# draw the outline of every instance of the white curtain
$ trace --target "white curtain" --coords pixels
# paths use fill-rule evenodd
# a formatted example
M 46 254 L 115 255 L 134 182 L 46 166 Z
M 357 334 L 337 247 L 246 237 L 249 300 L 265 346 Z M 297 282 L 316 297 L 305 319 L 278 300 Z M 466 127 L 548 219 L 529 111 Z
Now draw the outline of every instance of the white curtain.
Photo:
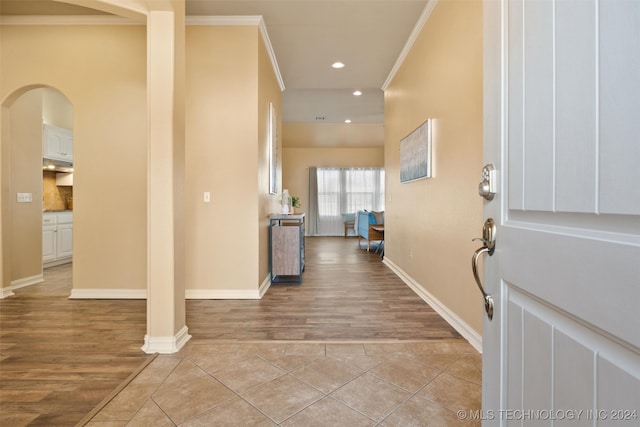
M 314 230 L 309 230 L 309 234 L 332 236 L 344 235 L 344 214 L 355 214 L 358 210 L 384 211 L 384 168 L 312 168 L 310 172 L 316 171 L 316 191 L 310 188 L 310 197 L 318 197 L 314 207 L 314 212 L 310 212 L 310 216 L 314 218 Z M 311 200 L 310 207 L 315 203 Z

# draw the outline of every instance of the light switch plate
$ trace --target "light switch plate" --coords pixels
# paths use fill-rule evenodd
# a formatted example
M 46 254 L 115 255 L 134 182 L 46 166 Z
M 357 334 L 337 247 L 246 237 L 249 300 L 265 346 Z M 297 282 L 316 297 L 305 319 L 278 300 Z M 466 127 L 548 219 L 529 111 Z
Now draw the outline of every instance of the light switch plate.
M 32 193 L 17 193 L 17 202 L 20 203 L 25 203 L 32 202 Z
M 209 203 L 211 199 L 210 198 L 210 192 L 204 192 L 203 199 L 203 200 L 205 203 Z

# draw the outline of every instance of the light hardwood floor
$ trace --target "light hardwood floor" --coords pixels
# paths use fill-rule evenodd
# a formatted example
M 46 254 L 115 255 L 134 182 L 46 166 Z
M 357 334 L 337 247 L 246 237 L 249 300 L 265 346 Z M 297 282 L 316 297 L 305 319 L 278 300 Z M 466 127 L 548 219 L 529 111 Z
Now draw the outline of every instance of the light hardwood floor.
M 145 332 L 146 302 L 138 300 L 69 300 L 71 270 L 69 265 L 46 270 L 44 283 L 15 291 L 16 295 L 0 302 L 0 425 L 73 425 L 82 419 L 120 384 L 150 358 L 140 350 Z M 259 341 L 348 343 L 355 341 L 366 343 L 418 340 L 466 345 L 464 353 L 473 353 L 466 341 L 391 272 L 376 254 L 358 248 L 357 239 L 329 238 L 307 238 L 307 261 L 302 285 L 274 285 L 260 301 L 187 301 L 187 325 L 193 338 L 185 351 L 197 345 L 214 346 L 218 343 Z

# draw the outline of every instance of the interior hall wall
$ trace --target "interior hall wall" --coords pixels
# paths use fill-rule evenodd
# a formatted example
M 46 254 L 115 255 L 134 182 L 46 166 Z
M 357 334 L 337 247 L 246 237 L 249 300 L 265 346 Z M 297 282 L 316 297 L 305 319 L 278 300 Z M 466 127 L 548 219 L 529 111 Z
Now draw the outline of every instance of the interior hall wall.
M 74 240 L 73 287 L 83 289 L 146 289 L 146 190 L 147 168 L 146 105 L 146 31 L 144 26 L 2 25 L 0 29 L 0 97 L 4 108 L 29 87 L 48 86 L 59 90 L 73 106 L 74 162 Z M 3 149 L 5 140 L 5 115 L 3 110 Z M 12 161 L 9 166 L 12 170 L 23 166 Z M 3 187 L 5 159 L 3 154 Z M 35 256 L 41 263 L 41 252 Z M 41 181 L 42 172 L 39 166 L 38 173 Z M 37 228 L 41 234 L 41 220 Z M 8 231 L 3 225 L 3 236 Z
M 258 284 L 266 283 L 270 278 L 269 261 L 269 215 L 279 211 L 281 195 L 282 157 L 277 158 L 275 164 L 277 178 L 278 176 L 277 194 L 270 194 L 270 155 L 269 151 L 270 123 L 269 104 L 272 103 L 276 119 L 275 124 L 276 128 L 274 144 L 277 148 L 277 152 L 282 153 L 282 92 L 264 41 L 260 36 L 258 47 L 258 81 L 259 85 L 258 98 L 258 124 L 259 128 L 258 143 L 258 194 L 259 206 L 257 222 L 259 239 L 258 252 L 254 255 L 255 262 L 258 267 Z
M 214 290 L 247 292 L 257 290 L 258 267 L 257 263 L 258 243 L 258 174 L 259 168 L 258 143 L 258 28 L 253 26 L 188 26 L 186 33 L 187 46 L 186 57 L 187 78 L 186 95 L 186 198 L 187 202 L 186 247 L 186 291 L 206 292 Z M 203 197 L 205 192 L 210 192 L 211 202 L 205 203 Z
M 348 148 L 334 147 L 318 148 L 284 147 L 282 172 L 283 176 L 283 187 L 289 190 L 290 195 L 300 197 L 301 207 L 298 211 L 306 213 L 309 205 L 309 167 L 384 167 L 384 151 L 383 147 Z
M 482 298 L 472 277 L 470 262 L 472 253 L 479 245 L 471 239 L 480 235 L 483 221 L 482 201 L 477 192 L 482 164 L 482 2 L 439 0 L 405 60 L 385 92 L 385 160 L 386 180 L 385 259 L 394 264 L 416 283 L 442 303 L 451 312 L 479 334 L 482 326 Z M 433 120 L 433 178 L 400 184 L 399 171 L 400 141 L 429 117 Z

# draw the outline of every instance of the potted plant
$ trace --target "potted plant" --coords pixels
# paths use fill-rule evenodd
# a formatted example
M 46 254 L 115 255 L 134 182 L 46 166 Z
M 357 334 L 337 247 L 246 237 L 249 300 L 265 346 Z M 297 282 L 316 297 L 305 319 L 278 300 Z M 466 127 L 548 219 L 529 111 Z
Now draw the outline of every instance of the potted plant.
M 301 207 L 300 198 L 297 196 L 291 196 L 291 204 L 292 214 L 295 212 L 295 208 L 299 208 Z

